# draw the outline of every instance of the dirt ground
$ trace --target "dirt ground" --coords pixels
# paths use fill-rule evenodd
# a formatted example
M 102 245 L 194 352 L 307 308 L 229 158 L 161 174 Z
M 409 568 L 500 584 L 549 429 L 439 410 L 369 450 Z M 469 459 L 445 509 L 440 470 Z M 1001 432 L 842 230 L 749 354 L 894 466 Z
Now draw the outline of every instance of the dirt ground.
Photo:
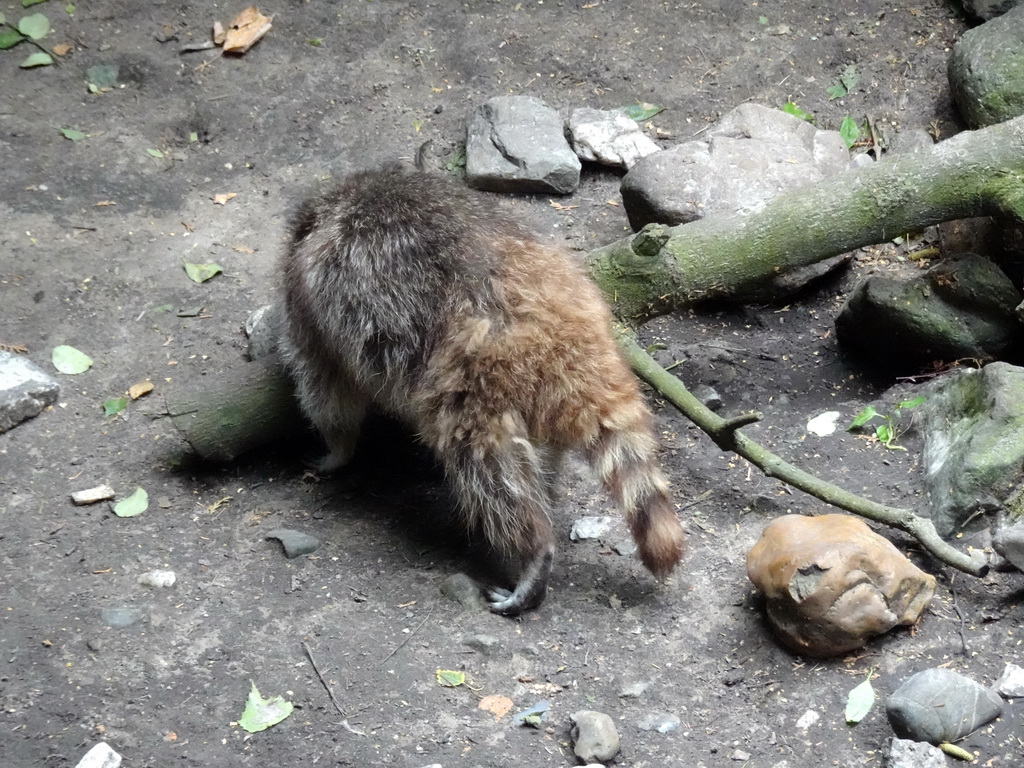
M 461 609 L 438 592 L 442 580 L 461 570 L 483 578 L 488 568 L 441 520 L 449 502 L 437 474 L 408 442 L 384 428 L 370 437 L 355 467 L 333 481 L 309 477 L 294 446 L 254 455 L 226 467 L 197 463 L 162 412 L 164 396 L 245 363 L 245 316 L 273 296 L 288 209 L 320 178 L 411 153 L 431 137 L 439 167 L 455 158 L 467 110 L 493 94 L 535 94 L 561 110 L 651 102 L 667 108 L 652 121 L 664 146 L 697 135 L 722 113 L 747 100 L 777 107 L 791 98 L 833 129 L 846 114 L 870 116 L 889 130 L 923 128 L 948 136 L 959 130 L 945 78 L 946 57 L 966 23 L 944 2 L 590 2 L 475 0 L 468 2 L 265 2 L 274 29 L 243 58 L 179 52 L 245 6 L 191 2 L 80 2 L 71 16 L 55 1 L 24 11 L 15 0 L 0 0 L 7 19 L 42 10 L 55 28 L 45 43 L 72 45 L 57 67 L 22 70 L 27 43 L 0 54 L 0 343 L 27 346 L 29 357 L 48 369 L 51 347 L 69 343 L 93 356 L 95 367 L 78 377 L 63 376 L 58 404 L 0 437 L 0 766 L 72 766 L 95 741 L 106 740 L 133 766 L 573 766 L 568 714 L 597 709 L 614 718 L 623 744 L 616 763 L 627 766 L 879 766 L 890 731 L 879 705 L 854 729 L 842 718 L 847 692 L 874 669 L 880 696 L 917 670 L 942 664 L 990 684 L 1008 661 L 1022 662 L 1021 574 L 954 577 L 899 534 L 892 540 L 940 581 L 939 593 L 915 632 L 896 631 L 853 657 L 820 663 L 780 651 L 766 630 L 744 568 L 745 554 L 769 519 L 786 512 L 821 512 L 823 506 L 718 450 L 674 411 L 652 397 L 668 470 L 693 546 L 682 570 L 663 588 L 612 546 L 627 536 L 621 524 L 606 541 L 570 543 L 568 527 L 580 515 L 609 513 L 611 504 L 574 465 L 556 522 L 562 541 L 548 601 L 518 621 Z M 783 306 L 710 309 L 651 322 L 643 337 L 688 385 L 714 385 L 728 413 L 757 407 L 766 418 L 747 432 L 809 470 L 889 504 L 921 507 L 920 438 L 908 433 L 901 453 L 844 433 L 825 438 L 806 434 L 806 419 L 830 408 L 849 419 L 885 385 L 850 365 L 837 348 L 831 319 L 859 275 L 901 267 L 886 250 L 860 252 L 850 270 Z M 516 202 L 540 229 L 584 252 L 628 231 L 613 171 L 586 168 L 579 191 L 555 208 L 547 196 Z M 998 722 L 963 742 L 990 766 L 1024 765 L 1019 703 Z M 296 703 L 290 719 L 254 736 L 237 727 L 251 683 Z M 143 486 L 152 502 L 139 518 L 117 519 L 106 504 L 75 508 L 68 493 L 106 482 L 123 495 Z M 484 695 L 507 696 L 517 712 L 547 698 L 551 717 L 543 729 L 518 727 L 477 707 Z M 289 561 L 265 533 L 283 526 L 315 534 L 323 546 L 312 555 Z M 156 390 L 119 417 L 105 418 L 100 403 L 147 378 Z M 85 72 L 98 63 L 119 67 L 117 86 L 90 94 Z M 831 103 L 825 91 L 851 63 L 861 75 L 853 94 Z M 225 273 L 202 285 L 187 280 L 185 262 L 219 262 Z M 137 585 L 138 575 L 155 568 L 175 570 L 177 585 L 163 590 Z M 680 727 L 664 734 L 643 727 L 665 712 L 679 717 Z M 437 669 L 465 670 L 466 686 L 440 687 Z M 116 609 L 131 609 L 140 620 L 122 629 L 108 626 Z M 342 711 L 336 710 L 302 646 L 305 641 Z M 486 654 L 463 643 L 479 634 L 497 639 Z M 619 696 L 633 683 L 648 684 L 639 697 Z M 63 137 L 66 127 L 88 134 L 81 142 Z M 796 722 L 810 710 L 820 717 L 806 728 Z

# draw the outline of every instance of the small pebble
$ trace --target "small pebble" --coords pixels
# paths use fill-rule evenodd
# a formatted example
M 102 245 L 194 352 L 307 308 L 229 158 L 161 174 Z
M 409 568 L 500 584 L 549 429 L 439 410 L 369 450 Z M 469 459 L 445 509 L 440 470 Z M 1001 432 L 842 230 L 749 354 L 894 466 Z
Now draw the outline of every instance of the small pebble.
M 588 516 L 576 520 L 573 524 L 570 533 L 570 539 L 574 541 L 589 539 L 596 539 L 601 537 L 609 532 L 612 526 L 613 518 L 606 516 Z
M 141 574 L 137 579 L 137 583 L 144 586 L 157 587 L 172 587 L 176 581 L 176 576 L 175 572 L 166 570 L 154 570 Z
M 886 757 L 886 768 L 947 768 L 948 764 L 944 753 L 936 747 L 924 742 L 893 738 Z
M 116 495 L 115 490 L 108 485 L 104 484 L 92 488 L 74 492 L 71 495 L 72 500 L 75 505 L 80 506 L 92 504 L 101 501 L 113 499 Z
M 637 724 L 640 729 L 644 731 L 655 731 L 663 734 L 678 729 L 681 724 L 680 718 L 670 713 L 651 713 L 642 718 Z

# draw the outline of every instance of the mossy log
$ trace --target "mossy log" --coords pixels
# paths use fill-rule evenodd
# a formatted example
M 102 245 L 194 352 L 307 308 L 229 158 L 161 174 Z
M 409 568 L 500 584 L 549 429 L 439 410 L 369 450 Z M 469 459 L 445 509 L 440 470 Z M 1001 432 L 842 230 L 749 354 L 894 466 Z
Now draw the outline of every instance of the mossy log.
M 748 301 L 769 299 L 765 289 L 779 276 L 840 254 L 945 221 L 1000 214 L 1024 220 L 1024 116 L 1001 124 L 959 134 L 937 145 L 929 152 L 896 156 L 772 198 L 761 211 L 748 215 L 713 216 L 676 227 L 649 225 L 636 234 L 589 253 L 590 269 L 621 320 L 631 325 L 708 300 Z

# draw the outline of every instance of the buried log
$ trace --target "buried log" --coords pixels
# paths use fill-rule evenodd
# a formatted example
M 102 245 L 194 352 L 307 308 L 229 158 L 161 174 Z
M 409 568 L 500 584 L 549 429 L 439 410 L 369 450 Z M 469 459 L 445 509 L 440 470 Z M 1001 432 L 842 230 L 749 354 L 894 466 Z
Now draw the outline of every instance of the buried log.
M 932 151 L 886 158 L 871 166 L 850 171 L 771 199 L 755 214 L 713 216 L 674 227 L 651 224 L 638 233 L 589 253 L 589 268 L 621 320 L 636 325 L 652 317 L 713 299 L 739 302 L 770 299 L 771 283 L 782 275 L 832 257 L 944 221 L 1000 214 L 1024 220 L 1024 116 L 979 130 L 963 132 L 935 146 Z

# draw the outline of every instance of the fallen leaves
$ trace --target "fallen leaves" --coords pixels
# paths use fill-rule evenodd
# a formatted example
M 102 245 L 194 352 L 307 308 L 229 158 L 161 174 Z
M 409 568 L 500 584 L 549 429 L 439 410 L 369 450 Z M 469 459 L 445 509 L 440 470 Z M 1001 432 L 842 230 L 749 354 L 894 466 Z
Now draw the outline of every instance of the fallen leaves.
M 216 21 L 214 25 L 214 42 L 222 46 L 223 52 L 230 53 L 244 54 L 270 30 L 272 25 L 272 18 L 264 15 L 254 5 L 237 14 L 226 30 Z

